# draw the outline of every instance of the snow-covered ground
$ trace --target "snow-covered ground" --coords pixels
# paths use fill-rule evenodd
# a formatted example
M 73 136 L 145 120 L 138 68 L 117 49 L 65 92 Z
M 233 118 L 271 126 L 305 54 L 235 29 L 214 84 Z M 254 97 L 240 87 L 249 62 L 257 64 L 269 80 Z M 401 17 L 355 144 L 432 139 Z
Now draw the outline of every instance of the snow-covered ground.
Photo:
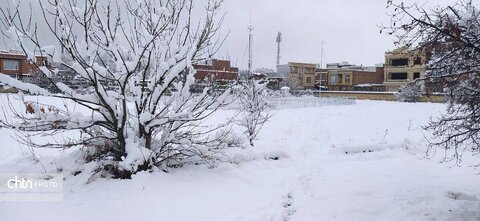
M 466 155 L 463 168 L 439 163 L 439 156 L 426 160 L 426 133 L 421 128 L 431 116 L 437 116 L 446 107 L 441 104 L 420 103 L 416 104 L 372 101 L 358 101 L 353 105 L 327 106 L 299 108 L 284 108 L 276 111 L 271 121 L 262 131 L 254 148 L 230 153 L 231 163 L 221 163 L 213 169 L 202 166 L 180 168 L 169 172 L 141 173 L 134 176 L 132 180 L 112 180 L 100 179 L 86 185 L 82 176 L 66 176 L 63 202 L 0 202 L 0 221 L 29 220 L 183 220 L 219 221 L 242 220 L 249 221 L 318 220 L 480 220 L 480 178 L 471 166 L 479 160 Z M 28 148 L 19 145 L 11 138 L 12 132 L 0 128 L 0 172 L 10 173 L 23 172 L 37 172 L 54 168 L 67 170 L 74 162 L 62 162 L 58 156 L 71 154 L 71 151 L 35 150 L 40 159 L 40 163 L 35 163 Z M 219 119 L 232 113 L 230 109 L 216 115 Z

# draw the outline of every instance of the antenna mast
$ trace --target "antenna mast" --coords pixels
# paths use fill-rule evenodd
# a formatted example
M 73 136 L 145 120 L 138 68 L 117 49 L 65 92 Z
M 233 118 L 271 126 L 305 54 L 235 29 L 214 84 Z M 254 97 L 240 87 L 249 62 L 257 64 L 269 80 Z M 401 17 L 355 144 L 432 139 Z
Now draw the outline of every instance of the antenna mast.
M 251 23 L 251 13 L 250 15 L 250 25 L 248 26 L 249 32 L 249 45 L 248 50 L 249 54 L 248 67 L 248 74 L 251 74 L 253 61 L 253 29 L 254 29 L 252 24 Z
M 278 32 L 277 39 L 276 38 L 277 46 L 277 59 L 276 63 L 278 67 L 280 64 L 280 58 L 281 58 L 280 54 L 281 50 L 282 34 L 281 32 Z

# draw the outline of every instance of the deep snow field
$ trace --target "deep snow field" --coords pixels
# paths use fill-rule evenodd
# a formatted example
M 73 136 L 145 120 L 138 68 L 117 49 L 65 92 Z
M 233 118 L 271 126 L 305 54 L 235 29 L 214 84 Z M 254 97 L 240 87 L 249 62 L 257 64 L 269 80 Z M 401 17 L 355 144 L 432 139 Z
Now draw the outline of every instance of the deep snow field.
M 194 166 L 175 169 L 168 173 L 160 172 L 136 174 L 132 180 L 115 180 L 99 179 L 87 185 L 81 177 L 65 176 L 63 202 L 0 202 L 0 221 L 32 220 L 53 221 L 117 220 L 122 221 L 138 220 L 219 221 L 262 221 L 359 220 L 433 220 L 480 220 L 480 177 L 477 170 L 470 166 L 480 161 L 467 153 L 462 168 L 450 163 L 440 163 L 441 153 L 432 158 L 425 157 L 428 133 L 420 129 L 432 117 L 438 116 L 445 108 L 445 104 L 384 102 L 380 101 L 359 101 L 352 105 L 288 108 L 276 110 L 271 120 L 262 131 L 254 148 L 227 153 L 233 163 L 223 162 L 212 168 L 205 166 Z M 60 156 L 67 155 L 72 151 L 36 149 L 35 153 L 40 159 L 40 164 L 34 161 L 28 148 L 20 145 L 11 136 L 13 132 L 0 128 L 0 173 L 41 172 L 44 167 L 48 170 L 63 169 L 67 171 L 74 162 L 61 161 Z M 216 116 L 220 119 L 231 114 L 232 110 L 224 110 Z M 280 157 L 276 161 L 269 158 Z

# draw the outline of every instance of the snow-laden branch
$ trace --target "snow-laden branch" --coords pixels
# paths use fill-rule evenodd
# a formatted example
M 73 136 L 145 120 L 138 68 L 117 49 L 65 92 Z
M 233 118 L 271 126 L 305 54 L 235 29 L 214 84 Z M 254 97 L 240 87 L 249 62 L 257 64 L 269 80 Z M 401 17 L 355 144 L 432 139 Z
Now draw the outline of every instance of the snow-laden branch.
M 218 11 L 222 1 L 209 0 L 205 6 L 197 8 L 203 10 L 204 15 L 196 27 L 192 22 L 195 7 L 193 0 L 172 1 L 168 0 L 151 1 L 147 0 L 132 1 L 126 0 L 120 2 L 91 0 L 83 2 L 71 1 L 37 1 L 37 7 L 43 17 L 42 23 L 47 27 L 54 41 L 61 48 L 42 47 L 35 31 L 22 24 L 23 20 L 5 11 L 3 21 L 11 26 L 9 33 L 16 39 L 16 43 L 27 53 L 36 50 L 54 57 L 56 53 L 62 52 L 62 64 L 77 76 L 88 83 L 88 93 L 81 93 L 62 83 L 55 83 L 58 94 L 52 94 L 41 88 L 1 75 L 0 80 L 5 84 L 33 94 L 61 99 L 82 109 L 86 116 L 72 112 L 66 107 L 58 111 L 42 111 L 43 104 L 32 105 L 32 113 L 18 113 L 17 118 L 24 127 L 15 127 L 13 123 L 8 125 L 24 132 L 63 131 L 82 130 L 82 137 L 70 143 L 77 145 L 84 145 L 95 149 L 92 159 L 113 158 L 115 162 L 121 161 L 119 170 L 124 170 L 130 173 L 155 166 L 164 167 L 173 162 L 185 162 L 189 159 L 206 157 L 211 158 L 227 146 L 233 145 L 232 137 L 228 136 L 228 123 L 219 126 L 205 127 L 205 120 L 229 101 L 229 90 L 223 93 L 213 92 L 209 87 L 201 94 L 192 94 L 189 89 L 194 83 L 192 61 L 200 59 L 199 55 L 211 50 L 215 51 L 215 36 L 219 28 Z M 50 75 L 56 72 L 43 68 L 42 72 L 51 71 Z M 29 45 L 35 45 L 30 50 Z

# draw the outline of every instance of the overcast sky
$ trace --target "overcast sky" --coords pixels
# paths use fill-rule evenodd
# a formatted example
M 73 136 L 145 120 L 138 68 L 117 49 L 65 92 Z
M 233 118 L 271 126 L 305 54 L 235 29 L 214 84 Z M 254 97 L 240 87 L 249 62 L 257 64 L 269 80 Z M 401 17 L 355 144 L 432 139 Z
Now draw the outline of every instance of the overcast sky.
M 384 62 L 384 51 L 394 49 L 393 40 L 390 35 L 380 34 L 379 24 L 388 24 L 389 20 L 386 8 L 386 0 L 225 0 L 222 9 L 226 14 L 223 26 L 223 35 L 230 32 L 223 47 L 217 55 L 218 58 L 230 58 L 235 66 L 245 69 L 247 65 L 248 29 L 251 14 L 252 23 L 254 27 L 253 60 L 254 68 L 264 67 L 269 68 L 275 68 L 277 46 L 275 40 L 278 31 L 283 33 L 283 41 L 281 47 L 281 63 L 296 62 L 321 63 L 322 41 L 324 41 L 324 49 L 323 64 L 337 62 L 347 61 L 354 64 L 369 66 Z M 430 1 L 432 5 L 440 3 L 445 4 L 451 3 L 456 0 L 443 0 L 441 1 Z M 4 3 L 10 0 L 0 0 Z M 6 46 L 3 40 L 2 47 Z M 194 0 L 199 3 L 204 1 Z M 1 7 L 6 7 L 3 3 Z
M 386 13 L 386 0 L 253 0 L 226 0 L 222 8 L 227 11 L 224 29 L 229 30 L 230 34 L 219 56 L 223 57 L 228 55 L 234 64 L 242 68 L 246 68 L 247 56 L 249 13 L 252 12 L 252 23 L 254 27 L 254 67 L 265 67 L 274 68 L 276 64 L 276 36 L 279 31 L 283 33 L 283 38 L 281 54 L 281 63 L 294 62 L 300 62 L 321 63 L 321 57 L 322 41 L 324 41 L 324 49 L 323 64 L 327 63 L 347 61 L 355 64 L 372 65 L 384 62 L 384 52 L 394 48 L 393 41 L 389 36 L 380 33 L 379 25 L 383 22 L 388 23 L 389 19 Z

